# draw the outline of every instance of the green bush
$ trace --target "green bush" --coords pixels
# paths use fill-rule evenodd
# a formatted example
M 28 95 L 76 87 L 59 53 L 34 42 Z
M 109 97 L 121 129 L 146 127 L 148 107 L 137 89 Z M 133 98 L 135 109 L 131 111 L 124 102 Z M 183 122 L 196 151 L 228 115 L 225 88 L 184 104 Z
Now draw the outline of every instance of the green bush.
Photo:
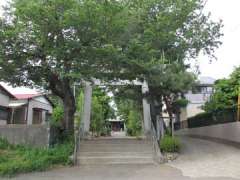
M 0 138 L 0 149 L 4 150 L 7 149 L 11 148 L 13 146 L 9 144 L 7 140 Z
M 64 116 L 64 110 L 62 106 L 61 105 L 57 105 L 59 106 L 56 106 L 53 110 L 52 116 L 50 122 L 51 126 L 58 127 L 62 126 L 61 125 L 61 121 L 63 120 Z
M 43 171 L 56 165 L 69 165 L 71 164 L 71 160 L 69 158 L 73 151 L 73 143 L 67 142 L 60 144 L 48 149 L 46 148 L 33 148 L 22 146 L 17 145 L 19 146 L 10 145 L 6 140 L 1 140 L 0 138 L 0 176 L 12 176 L 21 173 L 23 173 L 35 171 Z M 2 146 L 3 143 L 6 146 Z
M 201 127 L 213 125 L 220 124 L 228 123 L 237 121 L 237 109 L 235 108 L 230 108 L 224 110 L 213 112 L 205 112 L 198 114 L 195 116 L 188 118 L 188 127 L 191 128 Z
M 170 135 L 165 135 L 163 139 L 161 140 L 160 144 L 160 148 L 162 152 L 179 152 L 180 150 L 180 146 L 181 148 L 180 142 L 178 138 L 169 136 Z
M 140 136 L 142 132 L 142 130 L 141 117 L 137 111 L 138 110 L 130 110 L 129 113 L 126 125 L 127 127 L 127 131 L 128 135 L 133 136 Z

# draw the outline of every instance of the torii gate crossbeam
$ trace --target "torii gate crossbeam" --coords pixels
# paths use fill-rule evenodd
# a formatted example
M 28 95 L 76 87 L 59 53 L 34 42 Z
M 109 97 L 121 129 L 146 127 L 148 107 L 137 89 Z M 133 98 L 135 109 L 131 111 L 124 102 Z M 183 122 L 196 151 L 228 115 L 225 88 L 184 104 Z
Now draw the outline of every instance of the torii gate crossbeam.
M 84 134 L 89 134 L 90 129 L 91 111 L 92 91 L 92 84 L 89 82 L 85 82 L 84 93 L 84 102 L 83 115 L 82 115 Z M 143 125 L 144 133 L 145 135 L 149 135 L 151 131 L 151 120 L 150 109 L 150 105 L 145 97 L 142 99 L 143 111 Z M 131 85 L 141 86 L 142 92 L 144 94 L 149 91 L 148 84 L 146 81 L 142 82 L 136 81 L 131 82 L 129 81 L 123 81 L 108 83 L 104 84 L 103 82 L 102 84 L 100 80 L 94 80 L 94 85 L 98 85 L 99 86 L 104 85 L 108 85 L 119 86 L 133 84 Z

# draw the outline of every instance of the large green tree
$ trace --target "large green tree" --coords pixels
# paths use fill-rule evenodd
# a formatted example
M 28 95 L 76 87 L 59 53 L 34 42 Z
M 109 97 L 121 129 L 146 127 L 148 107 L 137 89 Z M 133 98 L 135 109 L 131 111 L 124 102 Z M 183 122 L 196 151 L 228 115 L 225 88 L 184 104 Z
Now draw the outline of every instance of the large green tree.
M 131 75 L 136 76 L 141 80 L 146 80 L 149 84 L 149 92 L 147 95 L 151 101 L 152 107 L 157 110 L 156 114 L 161 114 L 163 100 L 167 106 L 168 111 L 171 117 L 178 100 L 187 90 L 191 88 L 195 78 L 193 74 L 186 72 L 189 68 L 189 62 L 196 58 L 200 52 L 209 56 L 209 59 L 214 58 L 214 51 L 222 43 L 218 40 L 222 35 L 220 31 L 222 26 L 221 21 L 217 22 L 213 22 L 210 17 L 210 14 L 203 13 L 204 6 L 204 2 L 200 0 L 178 0 L 174 1 L 168 0 L 134 0 L 131 8 L 136 12 L 137 25 L 130 29 L 138 34 L 129 40 L 126 50 L 126 55 L 129 60 L 129 70 L 125 70 Z
M 73 118 L 76 108 L 71 86 L 74 81 L 88 80 L 94 77 L 104 80 L 133 79 L 146 80 L 150 82 L 152 77 L 160 77 L 164 73 L 163 68 L 167 64 L 180 63 L 183 72 L 187 69 L 186 60 L 195 58 L 201 51 L 212 57 L 214 51 L 219 45 L 221 23 L 216 23 L 210 20 L 210 16 L 203 14 L 203 0 L 197 0 L 111 0 L 14 0 L 3 19 L 1 19 L 0 36 L 0 78 L 15 84 L 43 85 L 62 99 L 64 106 L 64 126 L 68 131 L 73 131 Z M 151 82 L 149 86 L 161 88 L 165 80 L 161 80 L 156 84 Z M 163 53 L 168 62 L 161 61 Z M 168 79 L 175 81 L 172 77 Z M 150 89 L 150 94 L 154 94 Z
M 4 17 L 0 19 L 0 69 L 1 79 L 15 84 L 34 85 L 44 86 L 62 99 L 64 107 L 64 126 L 67 131 L 73 132 L 73 117 L 76 110 L 75 102 L 72 90 L 73 81 L 88 80 L 93 77 L 99 77 L 99 73 L 103 72 L 110 71 L 113 63 L 117 67 L 118 59 L 117 54 L 119 50 L 116 45 L 116 39 L 121 36 L 125 26 L 126 17 L 125 8 L 121 1 L 89 0 L 77 1 L 79 0 L 13 0 L 6 10 Z

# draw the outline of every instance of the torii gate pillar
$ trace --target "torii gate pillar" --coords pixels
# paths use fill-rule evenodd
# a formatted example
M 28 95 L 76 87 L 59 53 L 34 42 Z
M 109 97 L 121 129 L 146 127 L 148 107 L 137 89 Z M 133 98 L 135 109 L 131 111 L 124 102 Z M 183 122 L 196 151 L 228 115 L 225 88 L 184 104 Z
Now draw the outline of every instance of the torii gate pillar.
M 144 97 L 142 101 L 143 105 L 143 117 L 144 133 L 145 135 L 149 135 L 151 132 L 151 119 L 150 104 L 148 102 L 146 97 Z M 148 84 L 145 80 L 142 85 L 142 93 L 144 94 L 148 92 L 149 90 Z
M 87 82 L 85 83 L 84 94 L 84 104 L 82 120 L 83 120 L 83 124 L 84 134 L 88 134 L 90 129 L 90 124 L 91 114 L 91 110 L 92 94 L 92 87 L 91 83 Z

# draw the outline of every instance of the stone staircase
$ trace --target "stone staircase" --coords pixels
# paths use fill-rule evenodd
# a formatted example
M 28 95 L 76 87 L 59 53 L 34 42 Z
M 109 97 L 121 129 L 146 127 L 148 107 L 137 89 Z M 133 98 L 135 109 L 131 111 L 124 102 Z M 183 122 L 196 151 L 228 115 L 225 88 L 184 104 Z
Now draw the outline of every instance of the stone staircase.
M 108 164 L 154 164 L 153 157 L 153 153 L 151 141 L 144 139 L 139 140 L 135 138 L 99 138 L 101 139 L 95 138 L 97 139 L 85 140 L 81 141 L 80 146 L 78 157 L 78 165 L 85 165 Z

